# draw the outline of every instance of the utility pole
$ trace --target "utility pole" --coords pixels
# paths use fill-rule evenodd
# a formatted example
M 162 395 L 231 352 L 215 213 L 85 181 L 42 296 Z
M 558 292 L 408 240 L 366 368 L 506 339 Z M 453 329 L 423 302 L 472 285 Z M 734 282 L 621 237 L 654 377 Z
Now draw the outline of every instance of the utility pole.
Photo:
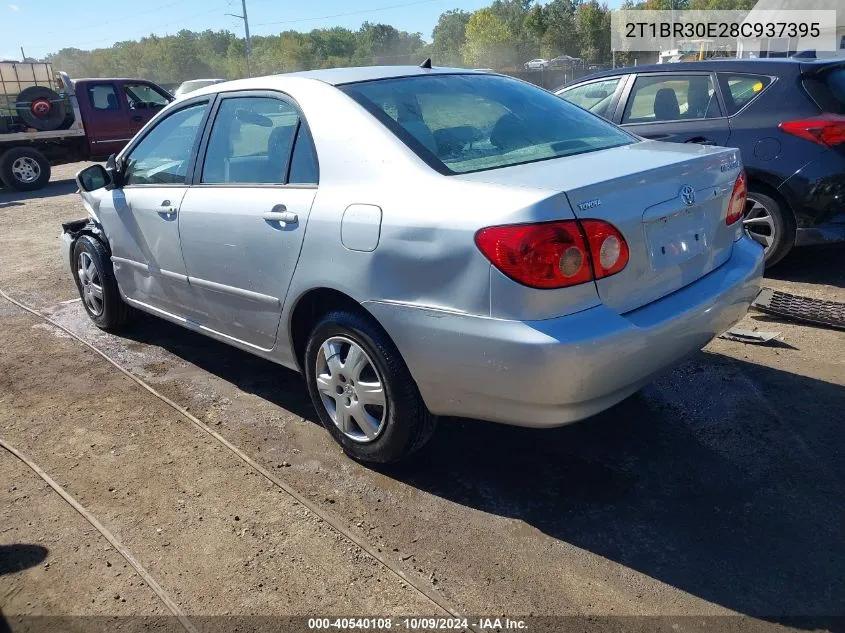
M 238 18 L 244 20 L 245 32 L 245 50 L 247 73 L 248 77 L 251 76 L 250 67 L 250 56 L 251 50 L 250 35 L 247 10 L 246 5 L 246 0 L 242 0 L 242 6 L 243 14 L 241 15 L 227 13 L 226 15 Z

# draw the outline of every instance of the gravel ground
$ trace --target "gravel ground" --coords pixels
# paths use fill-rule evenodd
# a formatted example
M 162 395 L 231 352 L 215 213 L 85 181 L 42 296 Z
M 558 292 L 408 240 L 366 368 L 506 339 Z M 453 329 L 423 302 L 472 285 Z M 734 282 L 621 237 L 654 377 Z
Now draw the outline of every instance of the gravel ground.
M 92 328 L 78 301 L 73 283 L 58 256 L 59 222 L 84 215 L 69 178 L 81 165 L 56 168 L 52 185 L 34 195 L 0 191 L 0 288 L 48 314 L 178 402 L 386 556 L 408 576 L 465 613 L 495 616 L 684 616 L 746 615 L 744 622 L 775 629 L 817 627 L 821 616 L 844 616 L 845 434 L 845 337 L 841 331 L 803 326 L 751 312 L 741 326 L 782 332 L 776 345 L 755 346 L 720 340 L 636 396 L 589 421 L 547 432 L 462 420 L 442 420 L 432 443 L 410 464 L 386 470 L 370 470 L 347 460 L 318 423 L 299 375 L 151 317 L 140 317 L 119 337 Z M 179 416 L 67 335 L 0 300 L 0 438 L 25 452 L 114 532 L 179 605 L 189 614 L 324 615 L 436 614 L 432 604 Z M 152 615 L 167 613 L 161 602 L 97 532 L 17 460 L 0 450 L 0 609 L 8 616 L 35 614 Z M 772 271 L 766 285 L 803 295 L 845 302 L 845 248 L 800 249 Z M 607 628 L 630 626 L 631 619 L 602 620 Z

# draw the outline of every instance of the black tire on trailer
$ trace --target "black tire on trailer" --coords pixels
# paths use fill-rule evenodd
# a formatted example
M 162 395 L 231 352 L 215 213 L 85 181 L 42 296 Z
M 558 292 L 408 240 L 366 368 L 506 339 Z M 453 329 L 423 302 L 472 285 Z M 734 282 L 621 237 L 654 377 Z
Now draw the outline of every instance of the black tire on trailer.
M 19 93 L 16 99 L 16 109 L 18 117 L 27 125 L 41 131 L 48 131 L 58 129 L 64 121 L 66 116 L 64 101 L 56 92 L 44 86 L 32 86 Z
M 49 160 L 40 151 L 27 147 L 15 147 L 8 150 L 0 156 L 0 179 L 8 187 L 21 191 L 32 191 L 43 188 L 49 182 L 51 174 L 51 168 Z

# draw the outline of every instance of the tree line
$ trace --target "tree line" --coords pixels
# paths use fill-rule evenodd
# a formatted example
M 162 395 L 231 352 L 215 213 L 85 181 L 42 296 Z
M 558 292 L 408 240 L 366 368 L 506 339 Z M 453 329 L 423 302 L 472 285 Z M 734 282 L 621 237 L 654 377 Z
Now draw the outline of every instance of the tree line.
M 455 9 L 441 14 L 428 43 L 420 33 L 402 32 L 391 25 L 366 22 L 357 30 L 338 27 L 318 29 L 305 33 L 292 30 L 251 38 L 250 73 L 256 75 L 321 68 L 381 64 L 392 65 L 415 64 L 430 56 L 435 65 L 494 68 L 501 70 L 519 69 L 526 60 L 536 57 L 550 58 L 565 54 L 599 64 L 610 63 L 610 9 L 598 0 L 553 0 L 541 4 L 535 0 L 494 0 L 491 5 L 474 12 Z M 245 40 L 228 30 L 197 32 L 182 29 L 176 35 L 147 37 L 89 51 L 67 47 L 44 58 L 73 77 L 130 76 L 148 78 L 164 84 L 174 84 L 188 79 L 209 77 L 234 78 L 247 76 Z M 750 9 L 756 0 L 674 0 L 674 9 Z M 672 0 L 626 0 L 622 8 L 670 9 Z

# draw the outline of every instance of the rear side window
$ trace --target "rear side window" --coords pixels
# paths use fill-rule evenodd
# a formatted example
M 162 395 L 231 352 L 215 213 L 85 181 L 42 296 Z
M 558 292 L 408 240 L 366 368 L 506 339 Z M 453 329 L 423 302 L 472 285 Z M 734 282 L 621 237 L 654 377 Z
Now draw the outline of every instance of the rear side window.
M 622 77 L 616 77 L 609 79 L 593 82 L 564 90 L 558 93 L 561 97 L 574 104 L 604 118 L 611 119 L 611 114 L 608 110 L 614 94 Z
M 300 123 L 295 142 L 291 160 L 289 182 L 291 184 L 318 184 L 318 168 L 316 156 L 312 139 L 308 127 L 304 123 Z
M 649 123 L 717 118 L 722 116 L 710 74 L 694 75 L 664 75 L 655 76 L 638 76 L 626 105 L 622 123 Z
M 87 87 L 88 96 L 91 106 L 94 110 L 103 111 L 116 111 L 120 109 L 117 92 L 112 84 L 100 84 Z
M 620 129 L 548 92 L 529 84 L 503 76 L 474 74 L 438 75 L 437 74 L 348 84 L 339 88 L 365 108 L 434 169 L 446 174 L 466 173 L 545 160 L 634 143 L 636 139 Z
M 757 98 L 772 81 L 772 77 L 761 75 L 719 73 L 719 79 L 721 83 L 724 100 L 729 116 L 733 115 Z
M 238 97 L 223 99 L 216 116 L 210 136 L 201 178 L 201 183 L 285 184 L 293 144 L 299 124 L 298 111 L 290 104 L 282 100 L 268 97 Z
M 845 67 L 836 67 L 822 74 L 805 78 L 804 85 L 807 91 L 823 112 L 838 114 L 845 114 Z

